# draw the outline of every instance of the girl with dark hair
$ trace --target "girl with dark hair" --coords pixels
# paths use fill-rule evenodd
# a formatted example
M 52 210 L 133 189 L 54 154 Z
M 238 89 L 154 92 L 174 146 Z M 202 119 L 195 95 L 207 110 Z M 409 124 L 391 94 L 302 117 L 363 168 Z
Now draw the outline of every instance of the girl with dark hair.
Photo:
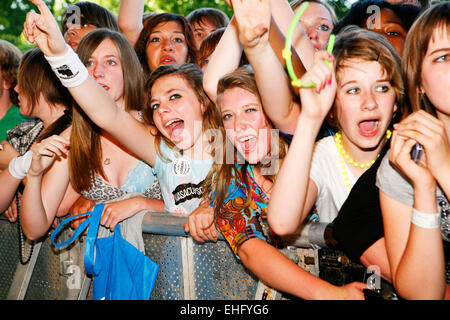
M 4 211 L 10 204 L 13 199 L 20 184 L 25 177 L 28 170 L 32 154 L 29 150 L 35 142 L 39 142 L 52 135 L 61 133 L 71 125 L 73 100 L 67 89 L 61 85 L 57 77 L 53 75 L 50 67 L 40 49 L 36 48 L 26 52 L 21 61 L 17 78 L 17 84 L 15 89 L 18 95 L 20 110 L 22 114 L 33 118 L 22 123 L 7 132 L 7 141 L 13 148 L 18 157 L 12 159 L 9 163 L 9 167 L 1 172 L 2 190 L 0 205 L 0 212 Z M 7 216 L 10 221 L 15 221 L 17 217 L 17 211 L 8 209 Z
M 80 1 L 68 6 L 62 16 L 61 26 L 65 41 L 75 50 L 83 37 L 89 32 L 98 28 L 107 28 L 115 31 L 119 31 L 118 21 L 114 14 L 107 9 L 95 3 L 87 1 Z
M 183 16 L 171 13 L 161 13 L 150 16 L 147 21 L 135 45 L 136 52 L 146 73 L 152 72 L 158 67 L 162 65 L 171 65 L 169 64 L 179 65 L 183 63 L 196 63 L 196 52 L 195 45 L 193 41 L 192 30 L 188 22 Z
M 334 34 L 338 34 L 344 27 L 351 25 L 355 25 L 361 28 L 381 34 L 395 47 L 400 56 L 402 55 L 405 38 L 408 31 L 415 20 L 421 11 L 420 7 L 414 5 L 402 4 L 393 4 L 383 0 L 362 0 L 354 3 L 346 15 L 338 22 L 333 31 Z
M 227 15 L 222 11 L 218 9 L 214 8 L 200 8 L 195 10 L 194 10 L 187 15 L 186 18 L 190 24 L 193 30 L 194 38 L 195 45 L 197 50 L 200 50 L 201 45 L 204 38 L 212 32 L 221 28 L 225 28 L 229 24 L 229 19 Z
M 145 73 L 147 76 L 157 68 L 162 65 L 179 65 L 183 63 L 196 63 L 196 49 L 193 37 L 192 29 L 187 20 L 181 15 L 170 13 L 157 13 L 153 14 L 143 23 L 142 18 L 144 2 L 133 0 L 122 0 L 119 13 L 119 23 L 122 31 L 134 46 Z

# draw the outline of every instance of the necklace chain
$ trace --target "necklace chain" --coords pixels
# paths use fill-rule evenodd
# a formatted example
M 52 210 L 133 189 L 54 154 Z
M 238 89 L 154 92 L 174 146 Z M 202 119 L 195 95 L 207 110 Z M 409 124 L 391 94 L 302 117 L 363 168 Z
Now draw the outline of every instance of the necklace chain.
M 439 208 L 440 206 L 441 220 L 441 226 L 442 234 L 444 238 L 446 241 L 450 241 L 450 207 L 447 200 L 444 196 L 439 196 L 437 197 Z
M 35 241 L 30 241 L 30 244 L 27 257 L 25 257 L 25 250 L 26 238 L 21 227 L 20 220 L 20 213 L 21 203 L 19 199 L 19 195 L 17 191 L 16 192 L 16 196 L 17 218 L 17 227 L 19 239 L 19 251 L 20 263 L 23 265 L 27 264 L 31 259 L 33 252 Z M 29 150 L 36 140 L 40 135 L 44 129 L 43 125 L 39 130 L 37 134 L 28 146 L 26 150 L 27 151 Z
M 342 142 L 342 134 L 340 131 L 335 134 L 334 139 L 336 144 L 339 160 L 340 165 L 342 170 L 342 175 L 344 179 L 344 184 L 349 193 L 352 188 L 349 177 L 348 178 L 347 168 L 345 164 L 345 160 L 346 161 L 355 167 L 358 167 L 362 169 L 368 168 L 373 165 L 380 155 L 379 152 L 376 158 L 369 162 L 363 163 L 356 161 L 352 158 L 350 156 L 344 148 Z M 392 133 L 389 129 L 386 132 L 386 141 L 391 137 Z

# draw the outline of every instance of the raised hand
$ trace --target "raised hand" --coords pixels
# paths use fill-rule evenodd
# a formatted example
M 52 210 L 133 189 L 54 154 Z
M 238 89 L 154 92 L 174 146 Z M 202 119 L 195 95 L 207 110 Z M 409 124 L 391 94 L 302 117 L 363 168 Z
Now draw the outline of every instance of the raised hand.
M 24 24 L 24 29 L 23 33 L 25 38 L 31 43 L 37 44 L 44 54 L 49 57 L 60 56 L 67 52 L 66 44 L 58 26 L 56 20 L 49 9 L 46 5 L 43 0 L 29 0 L 38 7 L 39 13 L 29 11 L 26 16 L 26 20 Z
M 259 45 L 264 45 L 268 43 L 271 18 L 270 0 L 232 0 L 232 5 L 239 32 L 239 39 L 242 45 L 247 48 L 253 48 Z
M 313 82 L 316 86 L 312 88 L 300 88 L 299 92 L 301 100 L 301 116 L 306 116 L 309 118 L 317 119 L 322 121 L 328 113 L 332 105 L 333 105 L 336 93 L 336 81 L 333 66 L 326 63 L 325 59 L 332 64 L 333 58 L 327 51 L 320 51 L 315 53 L 314 64 L 310 71 L 307 72 L 300 80 L 301 83 L 308 83 Z
M 448 159 L 450 159 L 450 146 L 444 123 L 439 119 L 433 116 L 424 110 L 419 110 L 421 111 L 414 112 L 398 124 L 394 125 L 395 130 L 402 139 L 409 139 L 418 142 L 424 147 L 424 151 L 425 157 L 422 156 L 423 160 L 419 162 L 419 166 L 428 168 L 433 176 L 436 178 L 441 174 L 443 170 L 448 169 Z M 407 156 L 405 159 L 405 164 L 410 160 Z M 418 168 L 411 163 L 408 164 L 413 168 Z
M 420 185 L 426 185 L 428 186 L 436 184 L 433 176 L 427 166 L 426 154 L 424 153 L 417 165 L 411 158 L 410 153 L 416 142 L 415 140 L 399 135 L 399 131 L 394 130 L 392 135 L 391 146 L 389 153 L 389 161 L 402 171 L 404 175 L 408 177 L 414 186 Z
M 69 141 L 57 135 L 54 135 L 32 146 L 31 151 L 33 151 L 33 156 L 30 168 L 28 172 L 29 175 L 36 176 L 42 175 L 47 168 L 50 167 L 57 157 L 66 157 L 70 143 Z

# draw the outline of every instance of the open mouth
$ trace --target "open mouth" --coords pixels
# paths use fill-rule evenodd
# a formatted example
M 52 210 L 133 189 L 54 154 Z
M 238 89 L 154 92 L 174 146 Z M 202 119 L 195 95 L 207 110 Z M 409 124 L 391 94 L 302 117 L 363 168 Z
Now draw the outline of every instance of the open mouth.
M 76 49 L 78 45 L 78 43 L 73 41 L 69 41 L 68 44 L 73 50 L 77 50 Z
M 160 64 L 164 65 L 167 64 L 174 64 L 176 62 L 174 58 L 170 56 L 162 56 L 160 60 Z
M 172 140 L 177 140 L 182 134 L 184 130 L 184 121 L 181 119 L 173 119 L 171 120 L 170 120 L 164 124 L 164 127 L 169 136 Z
M 100 83 L 98 83 L 104 90 L 109 91 L 110 89 L 110 87 L 104 84 Z
M 378 132 L 379 128 L 379 120 L 377 119 L 368 119 L 370 120 L 365 120 L 361 121 L 358 125 L 360 134 L 365 137 L 371 137 L 375 136 Z
M 321 48 L 317 43 L 313 42 L 312 42 L 314 47 L 318 50 L 321 50 Z
M 242 152 L 247 153 L 249 153 L 255 150 L 257 143 L 257 137 L 253 135 L 247 135 L 249 136 L 244 136 L 240 138 L 237 139 L 238 142 L 241 147 Z

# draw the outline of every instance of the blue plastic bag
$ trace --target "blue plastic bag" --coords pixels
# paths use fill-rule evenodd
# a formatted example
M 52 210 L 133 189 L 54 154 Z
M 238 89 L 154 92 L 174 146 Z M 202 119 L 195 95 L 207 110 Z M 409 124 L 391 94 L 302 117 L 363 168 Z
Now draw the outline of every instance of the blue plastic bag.
M 94 275 L 93 292 L 93 300 L 149 300 L 156 278 L 158 272 L 159 266 L 151 260 L 143 253 L 131 244 L 121 237 L 120 224 L 115 227 L 113 235 L 105 238 L 97 238 L 101 215 L 105 204 L 97 204 L 92 213 L 85 213 L 65 219 L 51 234 L 51 239 L 54 245 L 58 247 L 64 246 L 71 243 L 89 226 L 86 239 L 85 255 L 84 260 L 86 273 Z M 61 243 L 55 243 L 54 238 L 61 228 L 72 220 L 76 218 L 87 214 L 91 214 L 86 220 L 82 222 L 69 239 Z M 95 262 L 94 259 L 94 247 L 95 249 Z

